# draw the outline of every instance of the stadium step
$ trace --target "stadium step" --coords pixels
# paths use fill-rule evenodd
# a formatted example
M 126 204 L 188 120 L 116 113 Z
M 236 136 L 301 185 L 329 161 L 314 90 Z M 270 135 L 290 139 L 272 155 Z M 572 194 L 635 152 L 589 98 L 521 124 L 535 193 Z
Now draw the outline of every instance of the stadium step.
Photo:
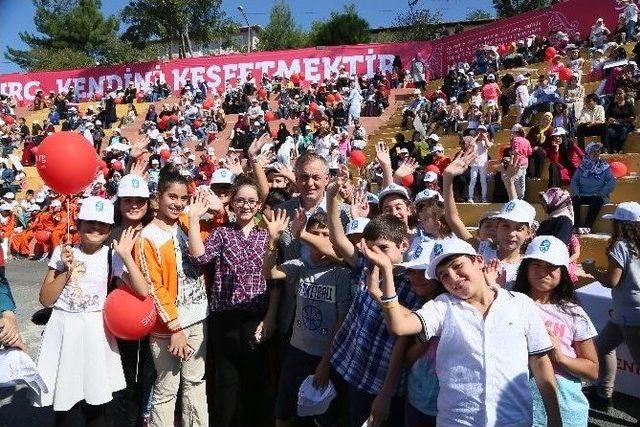
M 610 203 L 619 203 L 627 201 L 636 201 L 640 200 L 640 176 L 630 176 L 618 179 L 617 184 L 610 198 Z M 544 179 L 537 180 L 527 179 L 526 184 L 525 199 L 531 203 L 538 203 L 539 192 L 546 190 L 548 185 L 548 181 Z

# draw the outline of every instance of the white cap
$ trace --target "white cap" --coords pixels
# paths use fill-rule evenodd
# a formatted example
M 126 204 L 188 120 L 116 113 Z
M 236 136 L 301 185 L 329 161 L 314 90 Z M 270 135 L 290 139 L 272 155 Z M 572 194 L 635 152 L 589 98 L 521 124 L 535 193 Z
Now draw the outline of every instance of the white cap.
M 141 177 L 135 174 L 127 174 L 119 181 L 118 188 L 117 197 L 134 197 L 149 198 L 150 196 L 148 186 L 145 180 Z
M 436 196 L 439 201 L 444 202 L 444 200 L 441 194 L 437 191 L 430 189 L 425 189 L 417 194 L 414 201 L 414 204 L 418 205 L 417 204 L 425 200 L 430 199 Z
M 91 221 L 96 221 L 108 224 L 114 224 L 114 205 L 110 200 L 95 196 L 90 196 L 83 200 L 77 219 Z
M 444 148 L 443 145 L 439 144 L 436 144 L 431 151 L 432 153 L 435 152 L 444 152 Z
M 429 266 L 426 272 L 425 277 L 433 279 L 437 279 L 436 273 L 436 269 L 439 263 L 446 258 L 452 255 L 477 255 L 476 250 L 468 242 L 455 237 L 436 241 L 431 252 L 430 257 Z
M 60 200 L 56 199 L 55 199 L 51 201 L 50 206 L 51 207 L 60 207 L 62 206 L 62 202 Z
M 11 205 L 6 203 L 4 203 L 0 205 L 0 211 L 12 211 L 12 209 L 13 209 Z
M 348 235 L 362 233 L 365 227 L 370 221 L 368 218 L 355 218 L 348 223 L 346 227 L 345 234 Z
M 495 75 L 493 74 L 488 74 L 487 76 L 487 80 L 495 80 Z
M 567 133 L 565 129 L 562 127 L 556 127 L 552 133 L 551 135 L 554 136 L 559 136 L 564 135 Z
M 151 162 L 151 164 L 159 164 L 159 160 L 157 159 L 152 159 Z
M 569 252 L 566 244 L 554 236 L 546 235 L 542 235 L 534 238 L 528 245 L 523 259 L 535 259 L 544 261 L 556 266 L 566 266 L 569 262 Z
M 317 388 L 313 386 L 314 375 L 309 375 L 303 382 L 299 388 L 297 404 L 297 414 L 301 417 L 320 415 L 326 412 L 329 408 L 331 401 L 338 395 L 330 379 L 324 388 Z
M 379 197 L 376 195 L 370 192 L 367 192 L 366 196 L 368 205 L 369 204 L 378 204 L 379 202 Z
M 487 131 L 487 127 L 484 125 L 479 125 L 476 129 L 476 131 L 481 131 L 479 130 Z
M 426 172 L 423 180 L 424 182 L 428 182 L 430 183 L 436 181 L 438 178 L 438 174 L 432 171 L 427 171 L 429 172 Z
M 385 196 L 392 194 L 397 194 L 403 197 L 407 200 L 410 200 L 409 194 L 405 187 L 394 183 L 390 184 L 379 192 L 378 195 L 379 205 Z
M 414 89 L 413 94 L 416 95 L 420 95 L 421 93 L 420 89 Z
M 427 139 L 431 139 L 437 142 L 441 139 L 440 138 L 436 133 L 434 133 L 430 134 L 427 138 Z
M 511 129 L 511 132 L 518 132 L 522 130 L 523 128 L 523 126 L 521 124 L 517 123 L 513 125 Z
M 515 83 L 519 83 L 523 81 L 527 80 L 527 77 L 521 74 L 519 74 L 515 79 Z
M 624 202 L 619 204 L 613 214 L 607 214 L 603 215 L 602 219 L 625 221 L 640 222 L 640 203 L 636 202 Z
M 535 208 L 527 202 L 519 199 L 515 199 L 508 202 L 503 205 L 501 211 L 493 218 L 499 218 L 513 221 L 519 223 L 527 223 L 530 227 L 535 220 L 536 214 Z
M 8 192 L 4 194 L 3 198 L 9 199 L 13 199 L 15 198 L 15 194 L 12 192 Z
M 211 184 L 233 184 L 235 180 L 235 176 L 229 169 L 221 168 L 215 171 L 212 176 Z
M 182 165 L 182 158 L 180 157 L 175 157 L 170 161 L 175 165 Z
M 430 256 L 433 248 L 437 240 L 430 239 L 426 240 L 423 240 L 410 255 L 411 260 L 397 264 L 399 266 L 411 269 L 420 270 L 427 270 L 429 266 L 430 262 Z

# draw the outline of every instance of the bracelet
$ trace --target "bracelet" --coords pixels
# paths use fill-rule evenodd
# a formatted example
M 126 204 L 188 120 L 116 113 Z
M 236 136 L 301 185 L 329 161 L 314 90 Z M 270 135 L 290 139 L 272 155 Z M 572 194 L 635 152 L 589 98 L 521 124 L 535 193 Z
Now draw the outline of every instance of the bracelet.
M 399 306 L 400 305 L 397 299 L 396 297 L 396 299 L 389 301 L 381 301 L 380 306 L 381 304 L 382 309 L 389 310 Z
M 384 296 L 379 299 L 383 302 L 390 302 L 394 300 L 398 300 L 398 298 L 397 294 L 390 297 L 384 297 Z
M 278 247 L 277 248 L 277 243 L 275 243 L 269 242 L 267 248 L 268 251 L 270 252 L 274 252 L 276 251 Z

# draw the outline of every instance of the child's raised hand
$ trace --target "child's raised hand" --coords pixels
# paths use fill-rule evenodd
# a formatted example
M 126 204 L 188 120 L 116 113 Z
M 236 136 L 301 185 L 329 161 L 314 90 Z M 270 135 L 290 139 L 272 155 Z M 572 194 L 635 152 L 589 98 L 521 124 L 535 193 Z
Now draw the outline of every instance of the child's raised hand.
M 488 285 L 493 286 L 499 286 L 500 276 L 503 275 L 502 268 L 501 268 L 499 260 L 495 259 L 488 261 L 485 265 L 483 269 L 483 273 L 486 281 Z
M 132 165 L 129 173 L 132 174 L 138 175 L 138 176 L 146 178 L 145 174 L 146 168 L 147 170 L 148 160 L 146 159 L 138 159 Z
M 379 141 L 375 146 L 376 154 L 376 158 L 378 162 L 382 165 L 391 165 L 391 161 L 389 151 L 389 149 L 383 141 Z
M 306 227 L 307 221 L 308 219 L 305 212 L 303 208 L 297 208 L 295 213 L 295 217 L 293 221 L 291 221 L 291 233 L 296 239 L 300 239 L 301 234 Z
M 273 219 L 269 220 L 265 215 L 264 219 L 265 223 L 266 223 L 270 238 L 275 241 L 279 240 L 282 235 L 287 227 L 289 223 L 289 218 L 285 210 L 281 209 L 277 209 L 273 215 Z
M 200 190 L 206 199 L 207 204 L 209 211 L 220 212 L 224 210 L 224 206 L 222 202 L 212 189 L 208 187 Z
M 470 165 L 473 161 L 475 159 L 476 155 L 473 150 L 467 150 L 459 156 L 450 163 L 444 171 L 443 175 L 453 176 L 457 176 L 461 175 L 468 169 Z
M 351 207 L 351 212 L 352 218 L 367 218 L 369 214 L 370 208 L 367 199 L 366 192 L 359 189 L 354 191 L 353 200 Z
M 519 156 L 517 155 L 512 155 L 509 162 L 504 169 L 505 176 L 509 179 L 513 179 L 517 173 L 519 168 Z
M 72 267 L 74 260 L 73 249 L 71 245 L 70 244 L 66 244 L 62 246 L 61 253 L 61 261 L 63 262 L 69 272 L 72 268 Z
M 406 176 L 411 175 L 414 173 L 418 166 L 417 161 L 411 157 L 407 157 L 403 162 L 398 168 L 395 173 L 398 176 L 402 178 Z
M 119 240 L 114 240 L 112 244 L 113 250 L 123 259 L 129 256 L 131 256 L 133 248 L 135 244 L 137 235 L 137 231 L 133 227 L 129 227 L 122 232 Z
M 198 191 L 192 198 L 189 207 L 189 216 L 191 221 L 197 221 L 208 211 L 209 207 L 207 195 L 205 195 L 203 191 Z
M 378 267 L 382 270 L 387 270 L 393 268 L 391 261 L 386 254 L 385 254 L 378 248 L 374 246 L 368 247 L 365 240 L 363 237 L 358 245 L 358 248 L 363 255 L 373 264 Z

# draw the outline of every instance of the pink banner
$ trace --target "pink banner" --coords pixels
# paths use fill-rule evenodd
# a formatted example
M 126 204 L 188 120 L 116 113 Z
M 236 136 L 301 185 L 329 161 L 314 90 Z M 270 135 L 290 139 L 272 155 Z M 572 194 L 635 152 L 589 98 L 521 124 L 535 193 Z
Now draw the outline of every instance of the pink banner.
M 287 76 L 300 72 L 306 82 L 316 82 L 328 77 L 343 63 L 350 73 L 372 75 L 379 66 L 384 73 L 391 71 L 394 58 L 398 56 L 406 68 L 416 53 L 420 53 L 434 74 L 443 75 L 448 65 L 459 61 L 471 59 L 476 50 L 486 44 L 495 45 L 511 42 L 531 35 L 546 34 L 552 30 L 572 31 L 578 30 L 585 36 L 589 34 L 590 27 L 598 17 L 603 17 L 610 28 L 615 26 L 617 15 L 615 0 L 568 0 L 553 7 L 508 18 L 468 31 L 432 42 L 416 42 L 312 48 L 219 56 L 210 56 L 161 62 L 152 62 L 59 71 L 4 74 L 0 76 L 0 93 L 14 97 L 19 101 L 32 101 L 37 90 L 63 92 L 73 85 L 81 98 L 90 98 L 96 93 L 103 94 L 109 84 L 113 87 L 126 87 L 131 81 L 139 88 L 148 87 L 159 76 L 175 91 L 189 79 L 193 82 L 204 80 L 208 82 L 210 88 L 217 88 L 226 81 L 244 77 L 251 71 L 258 80 L 263 72 L 269 75 L 278 74 Z

